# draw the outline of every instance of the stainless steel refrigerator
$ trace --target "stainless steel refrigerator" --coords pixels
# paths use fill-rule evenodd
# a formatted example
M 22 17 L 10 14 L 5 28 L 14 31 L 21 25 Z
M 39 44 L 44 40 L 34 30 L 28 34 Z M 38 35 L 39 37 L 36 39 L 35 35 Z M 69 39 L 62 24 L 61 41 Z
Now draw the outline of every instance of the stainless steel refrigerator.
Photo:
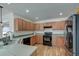
M 75 56 L 79 56 L 79 15 L 77 14 L 75 14 L 71 16 L 71 18 L 73 22 L 73 55 Z

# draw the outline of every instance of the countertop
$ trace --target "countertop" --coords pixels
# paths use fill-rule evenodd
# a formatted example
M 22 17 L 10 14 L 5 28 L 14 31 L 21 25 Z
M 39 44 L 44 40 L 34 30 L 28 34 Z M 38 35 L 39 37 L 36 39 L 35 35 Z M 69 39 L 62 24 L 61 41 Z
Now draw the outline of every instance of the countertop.
M 20 35 L 20 36 L 15 36 L 13 37 L 14 42 L 11 44 L 3 47 L 0 47 L 0 56 L 31 56 L 33 52 L 38 48 L 34 46 L 30 46 L 30 45 L 23 45 L 18 43 L 19 40 L 24 38 L 32 37 L 33 36 L 38 34 L 41 34 L 41 33 L 36 33 L 34 34 L 33 33 L 28 35 Z M 59 35 L 53 34 L 53 38 L 55 36 L 61 35 L 62 36 L 63 34 L 58 34 Z M 43 34 L 43 33 L 42 33 Z
M 25 45 L 19 44 L 11 44 L 13 45 L 8 45 L 1 48 L 0 46 L 0 56 L 31 56 L 33 52 L 38 48 L 34 46 Z
M 14 36 L 13 39 L 14 42 L 13 43 L 3 47 L 0 47 L 0 56 L 28 56 L 32 55 L 32 54 L 37 48 L 38 47 L 27 45 L 23 45 L 18 43 L 19 40 L 25 38 L 31 37 L 38 34 L 42 34 L 44 33 L 36 32 L 38 33 L 33 33 L 26 35 L 24 35 Z M 54 34 L 52 35 L 53 37 L 56 36 L 61 35 L 62 36 L 64 34 L 57 34 L 59 35 Z M 4 36 L 4 38 L 5 38 L 5 37 Z M 1 37 L 1 39 L 2 39 L 2 38 Z
M 13 38 L 12 42 L 8 45 L 4 46 L 0 46 L 0 56 L 31 56 L 33 52 L 37 49 L 37 47 L 28 45 L 19 44 L 18 41 L 21 39 L 30 37 L 34 36 L 34 34 L 30 34 L 28 35 L 24 35 L 20 36 L 22 35 L 18 36 L 13 37 Z M 2 38 L 5 39 L 5 38 L 6 37 Z

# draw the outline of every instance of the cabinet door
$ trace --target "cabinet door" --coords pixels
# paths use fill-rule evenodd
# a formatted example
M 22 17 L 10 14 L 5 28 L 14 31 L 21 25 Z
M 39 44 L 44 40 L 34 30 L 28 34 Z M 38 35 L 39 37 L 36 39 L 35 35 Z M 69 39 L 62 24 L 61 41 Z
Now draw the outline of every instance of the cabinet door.
M 37 43 L 36 40 L 36 36 L 32 36 L 31 41 L 31 45 L 35 45 L 33 44 Z
M 39 35 L 41 34 L 37 35 L 36 34 L 37 43 L 38 43 L 42 44 L 43 42 L 43 35 Z
M 22 25 L 23 27 L 22 22 L 23 22 L 22 19 L 16 18 L 14 22 L 16 23 L 14 23 L 15 25 L 15 31 L 22 31 Z
M 32 23 L 32 31 L 34 31 L 34 23 Z
M 31 45 L 35 44 L 34 43 L 34 36 L 32 36 L 30 42 Z
M 54 24 L 53 29 L 60 30 L 64 30 L 65 26 L 65 21 L 61 21 L 57 22 L 54 22 Z
M 30 24 L 31 23 L 27 22 L 27 32 L 30 28 Z
M 33 25 L 32 31 L 35 31 L 35 23 L 31 24 Z
M 14 21 L 14 27 L 15 31 L 19 31 L 18 26 L 18 18 L 15 18 Z
M 40 39 L 40 44 L 43 44 L 43 35 L 40 35 L 39 38 L 40 38 L 39 41 Z
M 32 23 L 32 31 L 35 31 L 35 25 L 36 24 Z
M 33 28 L 33 24 L 31 23 L 30 23 L 30 28 L 31 32 Z
M 26 31 L 30 30 L 29 29 L 29 24 L 26 20 Z
M 54 28 L 54 22 L 50 22 L 52 29 Z
M 23 27 L 22 22 L 23 22 L 22 19 L 19 19 L 18 22 L 18 27 L 19 31 L 22 31 L 22 25 Z
M 51 22 L 47 22 L 49 23 L 44 23 L 44 26 L 52 26 Z
M 58 25 L 57 22 L 54 22 L 53 29 L 58 29 Z
M 32 28 L 32 24 L 33 23 L 29 22 L 29 29 L 31 32 Z
M 27 31 L 27 20 L 25 23 L 25 31 Z
M 39 30 L 44 30 L 44 28 L 43 23 L 40 23 L 39 26 Z
M 26 21 L 23 20 L 23 31 L 26 31 Z
M 36 24 L 35 27 L 36 31 L 40 29 L 40 28 L 39 24 Z
M 61 29 L 64 30 L 65 28 L 65 21 L 61 22 Z

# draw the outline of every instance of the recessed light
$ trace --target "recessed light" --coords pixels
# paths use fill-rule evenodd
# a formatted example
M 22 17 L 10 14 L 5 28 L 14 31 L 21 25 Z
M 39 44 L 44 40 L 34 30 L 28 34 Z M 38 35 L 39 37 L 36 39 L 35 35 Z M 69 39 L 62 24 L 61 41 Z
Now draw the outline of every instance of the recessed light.
M 64 14 L 61 12 L 58 14 L 61 16 Z
M 8 5 L 12 3 L 7 3 Z
M 27 9 L 26 12 L 27 13 L 31 12 Z
M 35 19 L 39 19 L 39 17 L 35 17 Z

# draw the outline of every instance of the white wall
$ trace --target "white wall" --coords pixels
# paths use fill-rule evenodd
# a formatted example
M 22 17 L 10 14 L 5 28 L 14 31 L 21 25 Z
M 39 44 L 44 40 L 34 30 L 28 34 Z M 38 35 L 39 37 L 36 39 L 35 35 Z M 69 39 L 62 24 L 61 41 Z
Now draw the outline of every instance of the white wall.
M 13 17 L 13 13 L 10 12 L 6 14 L 3 14 L 3 16 L 2 16 L 2 22 L 3 22 L 2 27 L 0 23 L 0 38 L 2 36 L 2 32 L 3 32 L 3 26 L 5 27 L 6 26 L 8 25 L 10 27 L 11 30 L 9 30 L 13 32 L 13 29 L 14 27 L 13 27 L 13 19 L 15 18 Z M 8 24 L 6 25 L 6 24 Z
M 14 32 L 13 28 L 14 30 L 14 20 L 13 22 L 14 18 L 13 13 L 11 12 L 9 13 L 8 13 L 4 15 L 3 16 L 3 23 L 8 23 L 8 25 L 9 25 L 12 32 Z M 6 26 L 6 25 L 5 24 L 5 26 Z

